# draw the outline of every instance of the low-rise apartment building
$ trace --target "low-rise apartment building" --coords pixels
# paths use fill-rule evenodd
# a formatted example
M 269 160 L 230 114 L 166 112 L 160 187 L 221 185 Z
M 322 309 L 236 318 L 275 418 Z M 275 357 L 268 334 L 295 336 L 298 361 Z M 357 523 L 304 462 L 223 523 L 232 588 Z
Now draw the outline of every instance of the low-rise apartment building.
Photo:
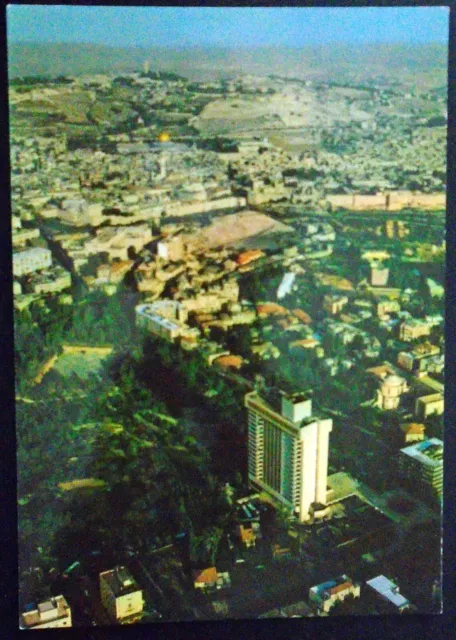
M 353 582 L 346 574 L 313 587 L 309 591 L 309 600 L 312 607 L 319 613 L 328 613 L 335 603 L 339 601 L 343 601 L 346 597 L 350 595 L 356 598 L 360 596 L 360 585 Z
M 117 258 L 121 260 L 128 260 L 130 250 L 137 252 L 141 251 L 153 238 L 152 233 L 148 225 L 141 225 L 137 226 L 113 227 L 105 228 L 98 232 L 96 237 L 86 242 L 85 249 L 88 255 L 100 253 L 108 253 L 111 260 Z
M 439 347 L 428 342 L 418 345 L 410 352 L 400 352 L 398 355 L 397 362 L 400 367 L 410 372 L 421 371 L 426 371 L 428 367 L 427 363 L 440 354 L 440 349 Z
M 401 430 L 404 436 L 404 440 L 405 444 L 410 444 L 423 441 L 425 438 L 425 425 L 418 423 L 407 423 L 401 425 Z
M 51 269 L 42 270 L 39 274 L 33 274 L 29 279 L 27 285 L 35 294 L 57 293 L 71 287 L 71 274 L 62 267 L 58 266 L 55 266 Z
M 118 566 L 111 570 L 99 574 L 101 602 L 112 620 L 123 624 L 137 622 L 141 618 L 143 610 L 143 598 L 142 591 L 138 586 L 129 571 L 124 566 Z
M 180 296 L 179 298 L 182 305 L 186 308 L 188 312 L 210 312 L 219 311 L 225 304 L 237 302 L 239 298 L 239 283 L 234 279 L 230 278 L 222 282 L 217 282 L 209 286 L 204 290 L 194 294 L 193 296 Z
M 174 341 L 180 337 L 193 337 L 197 338 L 200 334 L 198 328 L 191 328 L 186 324 L 187 318 L 187 311 L 185 307 L 177 301 L 169 300 L 163 300 L 148 304 L 138 305 L 136 308 L 136 321 L 138 326 L 144 327 L 153 334 L 170 341 Z
M 405 320 L 400 326 L 399 335 L 400 340 L 407 342 L 415 340 L 423 336 L 429 336 L 431 329 L 430 323 L 421 320 L 415 319 Z
M 400 311 L 400 303 L 396 300 L 392 300 L 386 299 L 384 300 L 379 300 L 377 303 L 377 315 L 380 319 L 391 313 L 396 313 Z
M 387 285 L 389 274 L 389 269 L 380 264 L 375 264 L 371 264 L 370 277 L 370 281 L 372 286 L 377 286 L 384 287 Z
M 381 575 L 365 582 L 375 593 L 384 604 L 385 606 L 385 612 L 389 611 L 392 612 L 401 613 L 410 607 L 410 603 L 399 591 L 399 587 L 392 581 L 383 575 Z
M 39 271 L 52 265 L 52 256 L 50 250 L 43 248 L 33 248 L 25 251 L 18 252 L 13 254 L 13 272 L 15 277 L 20 277 L 36 271 Z
M 35 228 L 33 229 L 22 229 L 18 231 L 14 231 L 12 236 L 13 246 L 21 246 L 25 245 L 28 241 L 36 239 L 40 237 L 40 233 L 39 229 Z
M 418 419 L 425 420 L 432 415 L 442 415 L 444 410 L 444 397 L 442 392 L 438 392 L 418 397 L 415 402 L 415 414 Z
M 60 595 L 38 604 L 36 609 L 25 611 L 20 617 L 20 629 L 28 629 L 63 628 L 68 628 L 72 627 L 72 621 L 71 610 L 66 600 L 63 595 Z

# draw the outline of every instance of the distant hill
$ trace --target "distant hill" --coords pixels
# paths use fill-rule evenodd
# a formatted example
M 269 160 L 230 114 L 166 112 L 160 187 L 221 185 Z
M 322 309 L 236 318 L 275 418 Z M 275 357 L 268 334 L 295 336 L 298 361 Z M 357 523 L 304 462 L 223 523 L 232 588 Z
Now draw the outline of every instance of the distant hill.
M 8 65 L 10 78 L 29 76 L 88 75 L 98 73 L 117 73 L 139 71 L 145 60 L 149 61 L 151 70 L 163 70 L 172 71 L 193 80 L 210 79 L 232 76 L 241 73 L 263 74 L 270 73 L 306 78 L 339 81 L 355 80 L 360 81 L 379 75 L 396 83 L 418 76 L 425 79 L 428 86 L 440 86 L 446 84 L 447 47 L 439 44 L 421 45 L 379 45 L 351 46 L 343 44 L 333 44 L 323 47 L 310 47 L 299 49 L 284 47 L 268 47 L 232 50 L 219 48 L 190 48 L 186 49 L 154 48 L 149 49 L 111 47 L 93 44 L 38 44 L 10 43 L 8 47 Z

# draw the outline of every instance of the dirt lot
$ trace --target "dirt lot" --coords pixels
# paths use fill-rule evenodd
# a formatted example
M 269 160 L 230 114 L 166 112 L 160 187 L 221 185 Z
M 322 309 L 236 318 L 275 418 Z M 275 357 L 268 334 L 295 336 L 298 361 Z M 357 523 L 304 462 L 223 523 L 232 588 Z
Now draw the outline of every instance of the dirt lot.
M 208 226 L 203 229 L 195 238 L 195 246 L 207 249 L 219 246 L 232 246 L 248 238 L 258 236 L 263 236 L 269 234 L 292 232 L 292 228 L 274 220 L 266 215 L 252 211 L 242 212 L 218 217 Z

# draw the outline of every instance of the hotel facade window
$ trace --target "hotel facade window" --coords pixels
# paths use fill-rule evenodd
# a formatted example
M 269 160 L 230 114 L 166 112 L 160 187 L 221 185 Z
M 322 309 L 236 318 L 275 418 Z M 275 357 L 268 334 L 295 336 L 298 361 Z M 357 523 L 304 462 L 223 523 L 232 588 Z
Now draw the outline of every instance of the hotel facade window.
M 301 521 L 307 521 L 319 513 L 325 512 L 327 489 L 328 456 L 329 434 L 332 429 L 332 420 L 319 418 L 312 416 L 312 400 L 302 394 L 290 396 L 282 395 L 280 409 L 274 408 L 270 402 L 253 391 L 245 396 L 245 405 L 248 410 L 248 426 L 249 480 L 253 486 L 266 492 L 296 513 Z

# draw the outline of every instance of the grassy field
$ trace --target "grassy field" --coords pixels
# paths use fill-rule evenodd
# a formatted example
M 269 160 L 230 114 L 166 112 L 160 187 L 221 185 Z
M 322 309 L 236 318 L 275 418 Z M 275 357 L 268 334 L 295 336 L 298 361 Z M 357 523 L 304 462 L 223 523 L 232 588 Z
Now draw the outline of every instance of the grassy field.
M 53 369 L 65 377 L 75 375 L 83 379 L 87 378 L 91 374 L 98 374 L 102 371 L 103 361 L 106 356 L 96 354 L 96 353 L 77 353 L 73 354 L 65 354 L 59 357 Z

